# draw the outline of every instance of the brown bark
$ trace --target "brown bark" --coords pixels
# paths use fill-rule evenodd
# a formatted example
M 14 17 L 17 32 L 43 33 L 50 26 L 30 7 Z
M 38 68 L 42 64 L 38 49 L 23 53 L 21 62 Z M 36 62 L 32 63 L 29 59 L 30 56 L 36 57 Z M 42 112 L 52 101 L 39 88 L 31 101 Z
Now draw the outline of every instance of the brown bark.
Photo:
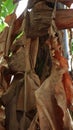
M 58 3 L 59 2 L 60 2 L 68 6 L 70 6 L 73 2 L 73 0 L 57 0 Z M 46 1 L 51 2 L 55 2 L 56 0 L 46 0 Z
M 73 9 L 60 9 L 62 10 L 57 10 L 56 17 L 55 22 L 56 20 L 56 24 L 58 28 L 59 29 L 64 29 L 73 28 Z
M 41 1 L 44 1 L 47 2 L 45 1 L 49 2 L 54 3 L 56 0 L 29 0 L 28 4 L 28 8 L 32 8 L 35 4 Z M 73 2 L 73 0 L 57 0 L 58 1 L 56 2 L 60 2 L 68 6 L 69 8 L 70 6 Z

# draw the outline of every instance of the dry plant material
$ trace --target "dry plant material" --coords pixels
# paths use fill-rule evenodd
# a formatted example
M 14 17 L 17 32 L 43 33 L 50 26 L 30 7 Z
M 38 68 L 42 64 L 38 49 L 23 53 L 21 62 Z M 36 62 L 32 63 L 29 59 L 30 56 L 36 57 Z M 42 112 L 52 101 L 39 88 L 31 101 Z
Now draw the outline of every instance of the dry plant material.
M 3 126 L 3 122 L 4 120 L 2 111 L 0 111 L 0 118 L 1 116 L 0 125 L 0 130 L 5 130 L 3 129 L 10 130 L 50 130 L 72 130 L 71 117 L 69 110 L 72 106 L 73 100 L 73 94 L 72 81 L 68 72 L 68 65 L 67 60 L 63 57 L 62 50 L 62 36 L 59 30 L 57 29 L 61 29 L 73 27 L 73 18 L 72 14 L 73 10 L 71 9 L 62 9 L 56 10 L 56 3 L 54 2 L 60 2 L 68 6 L 73 2 L 73 0 L 56 0 L 58 1 L 52 0 L 29 0 L 27 8 L 24 12 L 26 14 L 22 14 L 18 19 L 16 19 L 16 15 L 14 13 L 6 17 L 5 21 L 9 24 L 9 28 L 7 27 L 0 35 L 0 84 L 1 88 L 0 95 L 0 105 L 4 105 L 5 107 L 5 116 L 6 116 L 4 124 Z M 18 2 L 20 0 L 14 0 L 14 2 Z M 28 9 L 31 8 L 31 11 Z M 14 76 L 13 80 L 12 76 Z
M 29 0 L 28 3 L 28 8 L 32 8 L 35 4 L 41 1 L 44 1 L 48 3 L 55 3 L 55 0 Z M 73 2 L 73 0 L 57 0 L 57 2 L 60 2 L 68 6 L 69 8 L 70 6 Z

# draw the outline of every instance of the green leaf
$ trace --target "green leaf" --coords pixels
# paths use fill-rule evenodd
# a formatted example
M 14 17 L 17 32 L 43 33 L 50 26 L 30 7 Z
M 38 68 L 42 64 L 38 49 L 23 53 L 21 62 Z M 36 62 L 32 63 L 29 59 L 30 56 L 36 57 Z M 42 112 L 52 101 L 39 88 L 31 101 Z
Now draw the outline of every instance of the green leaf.
M 71 53 L 73 56 L 73 40 L 72 38 L 71 47 Z
M 2 23 L 1 25 L 0 23 L 0 32 L 2 32 L 7 25 L 6 23 Z
M 2 2 L 4 1 L 0 0 L 0 13 L 2 8 L 1 5 L 2 7 Z
M 0 0 L 0 32 L 4 31 L 3 30 L 7 25 L 4 21 L 4 20 L 6 16 L 11 14 L 11 12 L 12 14 L 16 6 L 16 4 L 13 4 L 13 0 Z
M 15 43 L 19 38 L 23 36 L 24 32 L 20 32 L 16 37 L 14 41 L 13 42 L 14 45 Z
M 13 13 L 14 10 L 16 6 L 17 5 L 13 4 L 13 0 L 6 0 L 4 3 L 3 1 L 1 7 L 2 5 L 2 7 L 0 15 L 4 17 L 5 17 L 10 14 Z

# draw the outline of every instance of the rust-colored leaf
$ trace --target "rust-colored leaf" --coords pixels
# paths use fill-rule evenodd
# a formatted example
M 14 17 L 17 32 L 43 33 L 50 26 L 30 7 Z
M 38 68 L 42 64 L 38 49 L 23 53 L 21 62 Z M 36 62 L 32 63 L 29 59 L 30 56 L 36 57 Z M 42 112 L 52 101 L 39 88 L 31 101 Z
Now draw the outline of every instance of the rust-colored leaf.
M 13 19 L 14 15 L 17 16 L 13 13 L 5 17 L 5 22 L 9 25 L 12 20 L 12 17 Z
M 11 44 L 15 38 L 20 32 L 22 30 L 20 30 L 24 17 L 23 13 L 19 18 L 14 21 L 13 29 L 12 31 L 11 40 Z
M 61 52 L 56 50 L 55 53 L 54 57 L 57 59 L 60 64 L 60 68 L 61 67 L 67 70 L 68 68 L 68 63 L 66 58 L 63 58 L 65 57 L 61 55 Z
M 63 74 L 63 84 L 65 91 L 67 99 L 67 103 L 69 107 L 72 103 L 73 99 L 73 91 L 72 84 L 72 80 L 68 72 L 68 64 L 66 58 L 65 58 L 62 56 L 61 55 L 59 51 L 55 51 L 55 57 L 58 61 L 59 63 L 61 68 L 65 69 L 66 72 Z
M 69 108 L 71 104 L 72 106 L 73 100 L 73 89 L 72 80 L 68 72 L 66 72 L 65 74 L 64 72 L 63 79 L 63 83 L 66 94 L 68 106 Z

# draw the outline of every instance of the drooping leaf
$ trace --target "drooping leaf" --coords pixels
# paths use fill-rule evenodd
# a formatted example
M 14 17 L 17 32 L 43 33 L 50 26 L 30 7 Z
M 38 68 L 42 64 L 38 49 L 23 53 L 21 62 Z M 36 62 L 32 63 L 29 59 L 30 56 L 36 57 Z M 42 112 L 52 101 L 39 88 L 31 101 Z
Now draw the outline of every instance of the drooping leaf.
M 71 125 L 71 121 L 69 120 L 71 120 L 67 111 L 66 112 L 67 108 L 66 97 L 62 82 L 62 79 L 63 73 L 62 69 L 58 68 L 54 68 L 56 67 L 55 65 L 53 69 L 52 67 L 52 72 L 49 78 L 46 79 L 42 84 L 38 90 L 37 89 L 35 93 L 36 99 L 37 107 L 40 125 L 40 130 L 46 130 L 50 129 L 51 130 L 65 130 L 65 127 L 70 130 Z M 69 122 L 67 125 L 68 120 Z
M 67 101 L 68 108 L 70 105 L 72 105 L 73 99 L 73 91 L 72 84 L 72 80 L 67 70 L 68 68 L 68 64 L 66 58 L 65 58 L 62 56 L 61 56 L 60 52 L 56 51 L 55 50 L 55 55 L 56 61 L 57 59 L 59 63 L 61 68 L 62 68 L 66 71 L 65 72 L 63 75 L 63 86 L 65 90 Z

